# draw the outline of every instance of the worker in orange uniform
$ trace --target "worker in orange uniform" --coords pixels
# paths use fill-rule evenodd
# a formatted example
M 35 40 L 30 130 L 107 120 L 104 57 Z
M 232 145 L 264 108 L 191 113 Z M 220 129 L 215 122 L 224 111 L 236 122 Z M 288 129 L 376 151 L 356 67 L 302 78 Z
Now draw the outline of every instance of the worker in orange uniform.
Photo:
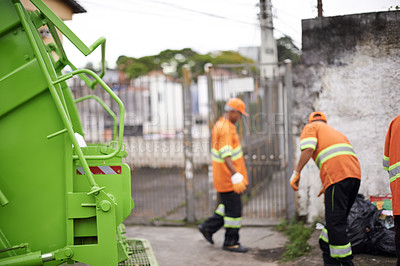
M 399 180 L 400 174 L 400 114 L 392 121 L 390 125 L 386 136 L 385 143 L 383 159 L 383 169 L 388 171 L 390 180 L 390 187 L 392 194 L 392 206 L 394 219 L 395 231 L 395 241 L 397 260 L 397 266 L 400 266 L 400 178 Z
M 321 233 L 319 242 L 323 255 L 324 265 L 353 265 L 351 245 L 346 234 L 347 222 L 347 217 L 358 193 L 361 177 L 360 165 L 352 146 L 344 135 L 327 124 L 326 116 L 321 112 L 312 112 L 309 117 L 309 122 L 302 131 L 300 139 L 300 144 L 301 154 L 296 167 L 290 179 L 290 185 L 297 192 L 299 183 L 301 171 L 310 158 L 313 158 L 320 170 L 320 177 L 325 195 L 325 216 L 326 224 Z
M 242 216 L 242 209 L 241 194 L 245 191 L 248 184 L 248 177 L 242 150 L 235 124 L 240 119 L 242 115 L 249 116 L 245 111 L 245 105 L 243 101 L 237 98 L 232 98 L 225 104 L 225 114 L 217 121 L 212 130 L 211 137 L 211 145 L 213 176 L 213 183 L 214 187 L 218 193 L 218 198 L 219 204 L 214 214 L 203 223 L 198 226 L 198 228 L 208 242 L 215 244 L 211 236 L 224 225 L 226 231 L 223 249 L 234 252 L 247 252 L 247 249 L 239 243 L 239 229 L 241 228 Z

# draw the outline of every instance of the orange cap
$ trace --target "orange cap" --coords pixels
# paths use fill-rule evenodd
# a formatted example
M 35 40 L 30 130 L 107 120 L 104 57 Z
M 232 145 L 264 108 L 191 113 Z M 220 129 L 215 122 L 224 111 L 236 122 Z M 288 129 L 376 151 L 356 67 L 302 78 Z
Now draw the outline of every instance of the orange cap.
M 226 106 L 228 106 L 236 110 L 242 114 L 242 115 L 249 116 L 249 114 L 245 112 L 245 108 L 246 108 L 245 104 L 241 99 L 237 98 L 231 98 L 226 104 Z
M 327 124 L 327 120 L 326 117 L 324 113 L 320 111 L 318 111 L 311 113 L 309 116 L 309 123 L 310 123 L 317 120 L 322 120 L 326 122 Z

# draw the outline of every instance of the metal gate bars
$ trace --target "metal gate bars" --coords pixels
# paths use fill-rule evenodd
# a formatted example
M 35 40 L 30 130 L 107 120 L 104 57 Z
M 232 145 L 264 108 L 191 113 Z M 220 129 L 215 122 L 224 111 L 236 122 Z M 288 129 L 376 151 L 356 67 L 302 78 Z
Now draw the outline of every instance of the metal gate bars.
M 293 193 L 288 187 L 288 178 L 292 170 L 291 98 L 291 63 L 287 62 L 278 65 L 281 75 L 268 79 L 260 77 L 260 65 L 218 65 L 208 68 L 206 75 L 191 77 L 188 69 L 184 70 L 185 75 L 183 79 L 173 79 L 160 71 L 156 71 L 125 83 L 119 83 L 118 78 L 109 80 L 110 86 L 124 103 L 126 111 L 125 133 L 126 149 L 130 155 L 126 160 L 133 170 L 132 175 L 132 190 L 136 208 L 127 223 L 177 223 L 194 222 L 207 218 L 215 209 L 215 192 L 212 186 L 212 180 L 210 148 L 210 131 L 215 122 L 222 113 L 225 102 L 231 97 L 239 97 L 245 101 L 250 118 L 241 120 L 238 129 L 244 151 L 250 182 L 247 192 L 243 197 L 244 207 L 244 224 L 263 224 L 274 223 L 285 217 L 293 215 Z M 112 138 L 115 127 L 112 112 L 103 111 L 99 103 L 86 101 L 78 104 L 86 137 L 93 142 L 102 142 Z M 83 85 L 75 81 L 72 87 L 76 98 L 85 96 Z M 107 95 L 97 94 L 115 112 L 118 116 L 118 111 Z

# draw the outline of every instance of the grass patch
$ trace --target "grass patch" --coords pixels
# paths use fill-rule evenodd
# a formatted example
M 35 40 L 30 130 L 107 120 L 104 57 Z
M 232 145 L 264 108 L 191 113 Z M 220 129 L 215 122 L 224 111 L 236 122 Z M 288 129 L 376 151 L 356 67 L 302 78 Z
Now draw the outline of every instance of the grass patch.
M 289 242 L 285 246 L 286 251 L 284 253 L 282 257 L 282 261 L 288 261 L 293 260 L 302 256 L 306 253 L 311 250 L 311 246 L 307 242 L 314 230 L 315 226 L 313 225 L 310 227 L 305 226 L 302 221 L 298 221 L 294 218 L 289 222 L 285 219 L 282 220 L 280 224 L 276 225 L 276 229 L 280 232 L 282 232 L 288 236 Z

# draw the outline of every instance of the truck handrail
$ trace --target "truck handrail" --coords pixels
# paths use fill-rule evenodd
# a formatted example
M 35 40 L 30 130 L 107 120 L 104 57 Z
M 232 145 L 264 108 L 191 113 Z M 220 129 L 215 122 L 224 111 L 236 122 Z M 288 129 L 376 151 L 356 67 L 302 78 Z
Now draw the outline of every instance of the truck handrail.
M 82 167 L 86 173 L 86 177 L 91 188 L 90 189 L 89 195 L 97 195 L 106 187 L 99 187 L 92 174 L 86 159 L 108 159 L 117 155 L 122 147 L 122 142 L 124 123 L 124 108 L 122 102 L 112 91 L 99 76 L 92 71 L 84 69 L 80 70 L 75 70 L 65 75 L 58 76 L 54 71 L 50 71 L 50 69 L 54 69 L 51 62 L 45 60 L 42 56 L 42 52 L 36 42 L 36 38 L 33 33 L 34 27 L 36 27 L 26 20 L 29 15 L 19 2 L 14 3 L 17 13 L 26 32 L 29 41 L 32 47 L 38 63 L 43 72 L 44 76 L 49 87 L 50 93 L 54 101 L 65 128 L 51 135 L 55 136 L 62 133 L 67 132 L 75 148 L 77 155 L 72 155 L 74 160 L 80 160 Z M 98 156 L 94 155 L 84 155 L 75 136 L 72 124 L 65 108 L 63 100 L 59 96 L 57 91 L 60 87 L 56 88 L 56 85 L 61 82 L 66 80 L 78 74 L 82 74 L 82 73 L 91 75 L 111 96 L 117 103 L 120 109 L 120 126 L 117 150 L 107 155 L 102 155 Z M 45 10 L 50 13 L 48 15 L 56 16 L 52 11 L 45 6 L 41 0 L 32 0 L 36 5 L 39 10 Z M 57 17 L 55 21 L 59 21 L 67 29 L 66 25 Z M 92 48 L 95 46 L 97 47 L 101 42 L 97 42 Z
M 44 4 L 42 0 L 30 0 L 41 13 L 45 17 L 50 21 L 49 29 L 53 36 L 57 33 L 51 32 L 54 25 L 66 38 L 70 40 L 72 44 L 86 56 L 90 54 L 99 46 L 101 46 L 101 72 L 98 76 L 103 77 L 105 72 L 105 47 L 106 41 L 105 37 L 100 37 L 89 47 L 84 43 L 79 38 L 72 30 L 68 28 L 65 24 L 58 16 L 54 14 L 52 10 Z M 85 76 L 81 74 L 81 79 L 85 81 L 85 82 L 90 88 L 94 89 L 97 83 L 96 80 L 92 81 Z M 77 68 L 65 57 L 67 63 L 73 70 L 77 70 Z
M 57 80 L 52 81 L 52 84 L 55 85 L 71 78 L 76 75 L 83 73 L 87 74 L 93 77 L 115 101 L 118 105 L 120 110 L 119 124 L 118 137 L 118 142 L 117 149 L 113 152 L 107 155 L 84 155 L 85 159 L 100 159 L 98 160 L 108 159 L 113 157 L 119 153 L 122 147 L 123 142 L 122 144 L 124 125 L 124 118 L 125 110 L 122 101 L 118 97 L 109 87 L 97 74 L 92 71 L 88 69 L 78 69 L 80 70 L 75 70 L 66 74 L 59 76 Z M 78 159 L 77 155 L 74 155 L 73 158 Z
M 78 103 L 89 99 L 93 99 L 99 103 L 103 108 L 113 119 L 113 141 L 115 141 L 117 136 L 117 118 L 114 112 L 105 104 L 103 100 L 101 100 L 98 96 L 94 95 L 88 95 L 77 99 L 75 99 L 75 103 Z

